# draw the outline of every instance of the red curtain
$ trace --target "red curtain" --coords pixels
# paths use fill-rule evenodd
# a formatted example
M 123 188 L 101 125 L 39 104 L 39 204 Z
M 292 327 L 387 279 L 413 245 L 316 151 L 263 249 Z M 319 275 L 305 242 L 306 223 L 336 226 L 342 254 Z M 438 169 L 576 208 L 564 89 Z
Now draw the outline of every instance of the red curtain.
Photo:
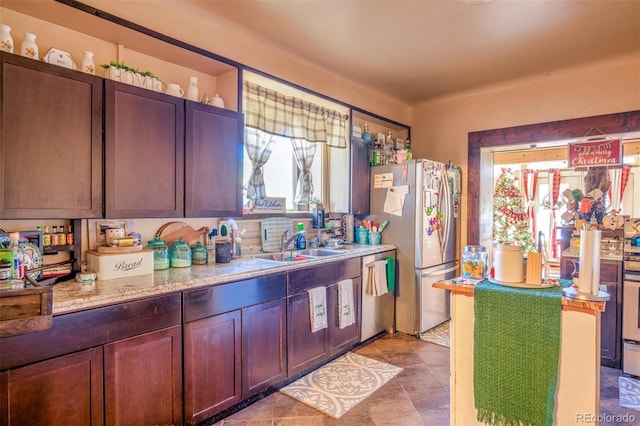
M 624 165 L 622 169 L 621 179 L 620 186 L 620 194 L 619 199 L 621 205 L 622 201 L 624 193 L 629 177 L 630 169 L 631 165 Z
M 551 199 L 550 201 L 552 212 L 552 232 L 550 237 L 552 258 L 558 258 L 558 251 L 556 233 L 557 233 L 556 218 L 555 218 L 559 194 L 560 180 L 560 173 L 559 169 L 549 169 L 549 179 L 552 183 Z
M 613 185 L 610 186 L 608 193 L 608 195 L 611 205 L 615 207 L 616 206 L 615 202 L 618 202 L 617 206 L 621 213 L 621 206 L 624 193 L 629 177 L 631 165 L 623 165 L 621 171 L 620 175 L 619 198 L 618 200 L 613 200 Z M 609 170 L 609 178 L 612 183 L 616 183 L 616 180 L 611 178 L 611 172 L 613 171 Z
M 526 211 L 530 227 L 531 227 L 534 241 L 537 241 L 537 230 L 534 203 L 537 191 L 538 171 L 531 169 L 525 169 L 522 171 L 523 185 L 523 192 L 525 196 L 525 200 L 527 207 Z

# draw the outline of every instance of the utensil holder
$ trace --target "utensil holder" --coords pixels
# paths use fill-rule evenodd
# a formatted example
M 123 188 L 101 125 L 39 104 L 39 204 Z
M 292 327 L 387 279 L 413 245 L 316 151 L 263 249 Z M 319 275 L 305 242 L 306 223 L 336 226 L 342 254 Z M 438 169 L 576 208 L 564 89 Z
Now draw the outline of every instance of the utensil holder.
M 370 245 L 377 245 L 381 244 L 381 232 L 375 231 L 377 232 L 371 231 L 369 231 L 368 236 L 368 241 Z
M 367 228 L 357 228 L 355 232 L 355 240 L 357 244 L 366 244 L 368 243 L 368 239 L 369 231 Z

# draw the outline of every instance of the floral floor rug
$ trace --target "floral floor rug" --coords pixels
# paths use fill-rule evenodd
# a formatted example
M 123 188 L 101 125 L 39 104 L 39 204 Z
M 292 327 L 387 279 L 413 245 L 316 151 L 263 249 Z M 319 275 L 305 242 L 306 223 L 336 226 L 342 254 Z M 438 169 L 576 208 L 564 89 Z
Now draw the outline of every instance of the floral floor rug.
M 629 377 L 619 376 L 619 405 L 622 407 L 629 408 L 640 412 L 640 381 Z
M 364 400 L 403 370 L 401 368 L 350 352 L 284 387 L 280 391 L 336 419 L 340 418 L 348 411 Z
M 449 348 L 450 346 L 450 320 L 449 320 L 425 332 L 420 335 L 420 339 L 424 341 L 440 345 Z

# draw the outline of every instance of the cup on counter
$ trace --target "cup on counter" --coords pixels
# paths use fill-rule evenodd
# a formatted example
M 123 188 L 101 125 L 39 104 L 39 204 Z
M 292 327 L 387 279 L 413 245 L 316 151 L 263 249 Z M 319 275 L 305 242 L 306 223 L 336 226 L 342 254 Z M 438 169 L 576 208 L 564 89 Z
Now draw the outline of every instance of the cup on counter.
M 381 244 L 381 232 L 377 231 L 369 231 L 368 234 L 368 243 L 372 245 L 377 245 Z
M 217 240 L 215 244 L 215 263 L 231 263 L 231 240 Z
M 367 228 L 360 227 L 355 230 L 355 240 L 357 244 L 366 244 L 368 243 L 368 239 L 369 231 Z
M 173 83 L 167 83 L 165 93 L 174 96 L 179 97 L 183 97 L 184 93 L 184 91 L 180 85 Z

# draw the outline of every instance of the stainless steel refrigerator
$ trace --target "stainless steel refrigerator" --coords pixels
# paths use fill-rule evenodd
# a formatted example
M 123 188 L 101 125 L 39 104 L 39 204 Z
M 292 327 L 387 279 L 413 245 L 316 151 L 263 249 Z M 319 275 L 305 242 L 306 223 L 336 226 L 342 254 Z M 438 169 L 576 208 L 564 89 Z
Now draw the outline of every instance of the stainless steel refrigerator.
M 386 219 L 389 223 L 382 233 L 382 242 L 397 245 L 398 275 L 396 299 L 396 331 L 417 335 L 450 319 L 449 292 L 431 287 L 434 282 L 457 277 L 458 263 L 456 248 L 456 224 L 454 214 L 454 198 L 451 181 L 459 182 L 459 169 L 429 160 L 418 159 L 408 161 L 398 165 L 376 166 L 371 169 L 371 183 L 370 216 L 376 222 L 382 223 Z

